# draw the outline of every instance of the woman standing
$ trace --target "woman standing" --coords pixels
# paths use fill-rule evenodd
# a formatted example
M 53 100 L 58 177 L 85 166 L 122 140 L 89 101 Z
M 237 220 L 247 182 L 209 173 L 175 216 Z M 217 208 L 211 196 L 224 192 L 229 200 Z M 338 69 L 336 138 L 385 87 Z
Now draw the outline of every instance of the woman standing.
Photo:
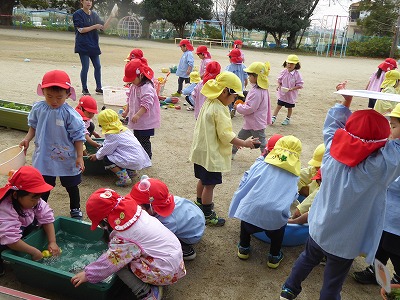
M 82 7 L 73 14 L 73 21 L 75 29 L 75 53 L 79 54 L 82 66 L 80 75 L 82 87 L 82 95 L 91 95 L 87 87 L 87 76 L 89 68 L 89 58 L 94 66 L 94 75 L 96 83 L 96 93 L 102 94 L 101 73 L 100 55 L 101 53 L 99 45 L 99 39 L 98 30 L 104 31 L 108 26 L 112 17 L 114 17 L 113 10 L 105 23 L 100 18 L 97 13 L 91 10 L 93 0 L 80 0 Z

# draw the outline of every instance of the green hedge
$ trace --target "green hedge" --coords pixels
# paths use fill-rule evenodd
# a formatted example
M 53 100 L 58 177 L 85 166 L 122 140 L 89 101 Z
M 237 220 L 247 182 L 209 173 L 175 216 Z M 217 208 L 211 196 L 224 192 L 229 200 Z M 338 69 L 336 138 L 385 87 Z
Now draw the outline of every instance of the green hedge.
M 389 57 L 392 44 L 392 38 L 388 37 L 372 37 L 368 39 L 363 41 L 353 41 L 349 42 L 347 51 L 347 55 L 367 57 L 383 57 L 381 58 Z M 399 53 L 396 51 L 396 55 Z

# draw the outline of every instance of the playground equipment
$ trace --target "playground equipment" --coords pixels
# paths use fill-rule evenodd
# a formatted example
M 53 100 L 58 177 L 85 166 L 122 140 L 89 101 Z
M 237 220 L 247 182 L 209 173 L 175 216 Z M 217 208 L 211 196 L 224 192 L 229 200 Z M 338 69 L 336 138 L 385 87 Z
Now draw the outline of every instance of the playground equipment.
M 221 31 L 222 39 L 218 42 L 224 47 L 229 47 L 230 42 L 226 42 L 226 38 L 225 27 L 222 21 L 213 20 L 209 20 L 197 19 L 193 24 L 191 33 L 190 38 L 191 41 L 196 40 L 196 35 L 199 28 L 203 30 L 205 25 L 215 26 L 219 26 L 218 27 Z M 215 40 L 213 39 L 207 38 L 207 40 Z
M 117 30 L 118 35 L 122 38 L 129 39 L 137 39 L 141 37 L 142 33 L 142 26 L 139 20 L 135 15 L 130 15 L 132 16 L 127 16 L 118 21 Z
M 340 58 L 345 57 L 348 42 L 347 33 L 348 16 L 328 15 L 324 15 L 321 24 L 323 29 L 320 33 L 318 38 L 317 43 L 316 49 L 317 55 L 336 56 L 340 51 Z

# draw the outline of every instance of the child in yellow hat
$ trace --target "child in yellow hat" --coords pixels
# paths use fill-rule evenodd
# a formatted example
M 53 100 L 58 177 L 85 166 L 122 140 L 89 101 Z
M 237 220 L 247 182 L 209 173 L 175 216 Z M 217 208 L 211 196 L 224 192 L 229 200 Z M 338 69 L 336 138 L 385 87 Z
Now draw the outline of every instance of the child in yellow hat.
M 399 85 L 400 79 L 400 72 L 396 70 L 392 70 L 385 73 L 385 78 L 381 85 L 382 92 L 387 93 L 398 94 L 397 90 L 396 90 Z M 394 102 L 386 100 L 377 100 L 374 106 L 374 110 L 375 110 L 382 114 L 385 114 L 391 111 L 396 106 L 397 102 Z
M 89 156 L 90 161 L 103 160 L 105 169 L 114 172 L 119 180 L 115 182 L 117 186 L 126 186 L 132 183 L 132 179 L 138 175 L 135 170 L 139 170 L 151 166 L 150 158 L 132 132 L 122 124 L 117 113 L 110 109 L 105 109 L 98 114 L 98 122 L 102 129 L 102 132 L 105 136 L 104 142 L 101 148 L 96 153 Z
M 189 160 L 194 164 L 195 177 L 199 179 L 197 186 L 197 202 L 202 208 L 207 224 L 218 226 L 224 226 L 225 219 L 219 218 L 213 209 L 213 191 L 216 185 L 222 183 L 222 172 L 228 172 L 231 168 L 231 161 L 232 145 L 254 149 L 259 142 L 257 138 L 252 138 L 245 140 L 238 139 L 232 129 L 232 124 L 228 107 L 226 107 L 237 99 L 238 95 L 243 97 L 241 80 L 234 74 L 226 71 L 221 73 L 216 78 L 206 82 L 201 91 L 207 98 L 202 107 L 195 125 L 193 140 L 190 152 Z
M 241 259 L 248 259 L 250 252 L 250 245 L 251 235 L 258 232 L 265 232 L 272 242 L 268 256 L 267 266 L 274 269 L 278 267 L 284 256 L 281 250 L 285 230 L 290 214 L 290 207 L 297 196 L 297 183 L 300 173 L 300 158 L 302 147 L 300 140 L 293 136 L 284 136 L 278 140 L 272 150 L 268 153 L 266 157 L 260 156 L 243 177 L 237 190 L 234 195 L 229 208 L 229 217 L 237 218 L 241 220 L 240 234 L 240 240 L 238 246 L 238 257 Z
M 190 105 L 187 110 L 189 111 L 193 111 L 194 109 L 194 100 L 192 96 L 192 93 L 195 88 L 197 85 L 201 80 L 201 78 L 199 72 L 195 71 L 194 71 L 190 73 L 190 84 L 184 88 L 182 92 L 185 97 L 186 100 L 189 104 Z
M 288 56 L 286 60 L 283 64 L 284 70 L 283 69 L 278 77 L 277 97 L 278 99 L 277 106 L 274 111 L 272 118 L 272 125 L 276 120 L 276 118 L 280 110 L 284 105 L 288 110 L 286 119 L 280 124 L 285 125 L 289 125 L 292 112 L 298 97 L 298 90 L 303 88 L 303 80 L 301 75 L 298 70 L 301 68 L 299 58 L 294 54 Z

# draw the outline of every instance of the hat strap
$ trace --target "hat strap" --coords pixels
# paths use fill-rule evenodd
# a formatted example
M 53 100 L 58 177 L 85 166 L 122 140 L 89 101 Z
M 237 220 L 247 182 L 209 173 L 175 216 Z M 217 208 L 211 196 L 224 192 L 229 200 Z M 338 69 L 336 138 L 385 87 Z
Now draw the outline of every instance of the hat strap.
M 110 213 L 118 206 L 123 198 L 122 197 L 118 197 L 120 198 L 117 198 L 117 202 L 115 206 L 111 209 Z
M 349 132 L 345 129 L 342 129 L 346 132 L 351 136 L 354 138 L 355 138 L 365 143 L 378 143 L 385 142 L 389 139 L 387 138 L 376 140 L 369 140 L 363 139 Z

